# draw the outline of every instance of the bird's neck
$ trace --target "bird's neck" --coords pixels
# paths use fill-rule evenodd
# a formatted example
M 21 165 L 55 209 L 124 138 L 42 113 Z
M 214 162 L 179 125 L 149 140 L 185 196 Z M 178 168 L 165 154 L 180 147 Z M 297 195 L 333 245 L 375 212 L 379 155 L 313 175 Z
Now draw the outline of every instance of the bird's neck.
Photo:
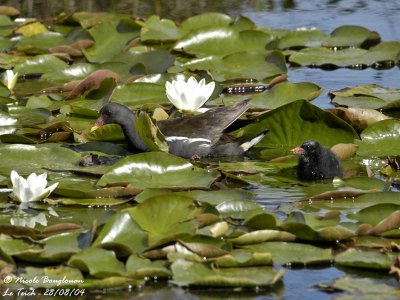
M 118 123 L 121 127 L 128 144 L 131 149 L 136 152 L 143 152 L 148 151 L 148 147 L 147 146 L 140 137 L 136 131 L 135 126 L 135 116 L 133 112 L 129 110 L 126 113 L 121 119 Z

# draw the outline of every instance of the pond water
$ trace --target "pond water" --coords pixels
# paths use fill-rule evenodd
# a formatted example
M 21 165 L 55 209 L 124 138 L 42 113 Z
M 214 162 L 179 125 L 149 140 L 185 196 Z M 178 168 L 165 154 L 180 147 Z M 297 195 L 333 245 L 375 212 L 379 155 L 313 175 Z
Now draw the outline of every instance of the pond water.
M 289 1 L 258 0 L 236 1 L 179 0 L 145 1 L 136 0 L 118 1 L 66 1 L 47 1 L 1 1 L 1 4 L 14 6 L 20 9 L 23 16 L 45 19 L 64 11 L 111 11 L 121 13 L 128 13 L 134 16 L 146 17 L 155 14 L 175 20 L 181 20 L 189 16 L 203 12 L 214 11 L 222 12 L 232 16 L 237 16 L 241 14 L 248 17 L 259 25 L 265 27 L 292 29 L 300 27 L 317 27 L 328 33 L 338 26 L 347 24 L 360 25 L 380 33 L 384 41 L 400 40 L 400 1 L 365 1 L 361 0 L 345 1 Z M 356 70 L 343 68 L 329 71 L 313 68 L 300 68 L 290 67 L 288 77 L 291 82 L 311 81 L 325 88 L 325 92 L 320 95 L 313 103 L 323 108 L 333 107 L 326 92 L 360 84 L 373 83 L 387 87 L 400 88 L 400 76 L 399 66 L 384 70 L 378 70 L 371 68 Z M 230 299 L 330 299 L 331 295 L 319 291 L 313 287 L 316 283 L 327 282 L 349 273 L 332 267 L 327 267 L 319 269 L 287 269 L 285 275 L 283 284 L 274 291 L 260 292 L 240 292 L 228 294 Z M 296 186 L 276 187 L 266 184 L 264 188 L 252 190 L 256 193 L 256 200 L 268 210 L 276 210 L 280 205 L 304 198 L 305 192 Z M 213 299 L 228 298 L 225 292 L 211 294 L 206 291 L 197 291 L 189 292 L 164 286 L 160 288 L 146 288 L 141 291 L 123 294 L 123 296 L 140 299 L 172 298 L 181 299 Z M 106 296 L 99 295 L 99 299 L 121 297 L 112 293 Z M 365 276 L 366 273 L 359 272 L 353 276 Z M 394 285 L 394 281 L 390 279 L 386 281 Z M 377 278 L 385 276 L 378 273 Z

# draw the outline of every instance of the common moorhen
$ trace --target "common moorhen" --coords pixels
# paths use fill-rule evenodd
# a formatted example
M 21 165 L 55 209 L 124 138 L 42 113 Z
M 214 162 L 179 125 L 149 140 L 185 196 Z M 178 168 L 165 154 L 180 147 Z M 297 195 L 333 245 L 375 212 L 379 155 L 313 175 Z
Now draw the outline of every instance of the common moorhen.
M 294 154 L 300 154 L 299 163 L 297 169 L 297 175 L 299 179 L 304 180 L 311 180 L 328 179 L 332 178 L 336 176 L 343 176 L 343 172 L 340 161 L 337 157 L 331 150 L 320 145 L 320 143 L 316 141 L 305 141 L 302 145 L 297 147 L 292 150 Z
M 245 141 L 238 139 L 234 139 L 223 131 L 236 120 L 248 109 L 250 100 L 248 99 L 238 103 L 234 106 L 222 107 L 211 109 L 201 114 L 193 116 L 186 116 L 170 119 L 158 121 L 156 124 L 165 137 L 169 147 L 169 153 L 186 158 L 190 158 L 194 156 L 203 157 L 212 156 L 216 157 L 223 156 L 237 156 L 243 154 L 262 139 L 265 135 L 267 131 L 249 140 Z M 107 103 L 100 109 L 100 115 L 92 129 L 95 129 L 105 124 L 119 124 L 122 128 L 124 135 L 131 150 L 135 152 L 143 152 L 148 151 L 148 148 L 135 130 L 134 113 L 127 107 L 118 103 Z

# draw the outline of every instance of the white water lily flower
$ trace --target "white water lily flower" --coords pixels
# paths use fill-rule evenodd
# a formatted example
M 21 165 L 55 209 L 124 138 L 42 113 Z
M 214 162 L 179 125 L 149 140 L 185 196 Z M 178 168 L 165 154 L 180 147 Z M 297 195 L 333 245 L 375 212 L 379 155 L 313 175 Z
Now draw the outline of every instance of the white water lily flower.
M 168 98 L 176 108 L 180 110 L 191 111 L 193 112 L 198 110 L 209 98 L 213 92 L 215 87 L 215 82 L 211 82 L 205 85 L 205 79 L 202 79 L 198 82 L 195 77 L 191 77 L 186 81 L 182 79 L 175 80 L 171 82 L 167 81 L 165 87 L 166 85 L 166 93 Z
M 3 75 L 2 82 L 3 82 L 6 87 L 7 87 L 9 91 L 12 91 L 14 88 L 16 84 L 18 77 L 18 72 L 14 73 L 13 70 L 7 70 L 4 76 L 4 72 Z
M 23 203 L 26 202 L 32 202 L 41 200 L 49 196 L 52 191 L 58 186 L 58 182 L 46 188 L 47 184 L 47 172 L 40 175 L 36 175 L 35 173 L 30 174 L 26 180 L 21 176 L 14 170 L 11 173 L 11 178 L 13 189 L 12 197 L 17 200 Z

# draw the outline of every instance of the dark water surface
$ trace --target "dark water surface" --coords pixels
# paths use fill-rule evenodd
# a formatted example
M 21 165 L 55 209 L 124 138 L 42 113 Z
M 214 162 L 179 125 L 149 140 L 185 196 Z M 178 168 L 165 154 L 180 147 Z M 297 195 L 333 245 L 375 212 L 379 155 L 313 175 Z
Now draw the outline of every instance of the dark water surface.
M 35 17 L 41 19 L 51 18 L 62 12 L 85 11 L 102 11 L 124 13 L 139 17 L 147 17 L 153 14 L 179 21 L 198 13 L 213 11 L 221 12 L 232 16 L 245 15 L 262 27 L 293 29 L 301 27 L 316 27 L 328 33 L 337 27 L 343 25 L 360 25 L 376 31 L 381 35 L 383 41 L 400 40 L 400 1 L 355 0 L 349 1 L 300 1 L 246 0 L 242 1 L 200 0 L 149 0 L 99 1 L 89 0 L 77 1 L 71 0 L 11 1 L 0 1 L 0 5 L 8 5 L 16 7 L 20 10 L 23 17 Z M 349 273 L 327 266 L 321 269 L 287 269 L 282 284 L 273 291 L 220 292 L 202 291 L 194 291 L 190 292 L 168 286 L 149 288 L 139 291 L 116 293 L 111 292 L 104 295 L 98 295 L 97 299 L 120 299 L 124 298 L 137 299 L 288 299 L 331 299 L 334 295 L 323 293 L 314 288 L 315 284 L 331 281 Z M 328 91 L 361 84 L 374 83 L 385 87 L 400 88 L 400 71 L 398 66 L 387 70 L 377 70 L 370 68 L 362 70 L 355 70 L 343 68 L 331 71 L 307 68 L 291 68 L 288 75 L 291 82 L 310 81 L 325 87 L 325 92 L 317 99 L 313 103 L 323 108 L 331 107 L 330 101 L 327 95 Z M 271 201 L 278 198 L 283 202 L 301 198 L 302 193 L 295 189 L 272 188 L 267 186 L 262 189 L 256 190 L 257 199 L 267 210 L 272 208 Z M 381 274 L 376 274 L 375 278 L 387 277 Z M 358 274 L 369 278 L 371 274 Z M 386 278 L 386 283 L 394 280 Z

